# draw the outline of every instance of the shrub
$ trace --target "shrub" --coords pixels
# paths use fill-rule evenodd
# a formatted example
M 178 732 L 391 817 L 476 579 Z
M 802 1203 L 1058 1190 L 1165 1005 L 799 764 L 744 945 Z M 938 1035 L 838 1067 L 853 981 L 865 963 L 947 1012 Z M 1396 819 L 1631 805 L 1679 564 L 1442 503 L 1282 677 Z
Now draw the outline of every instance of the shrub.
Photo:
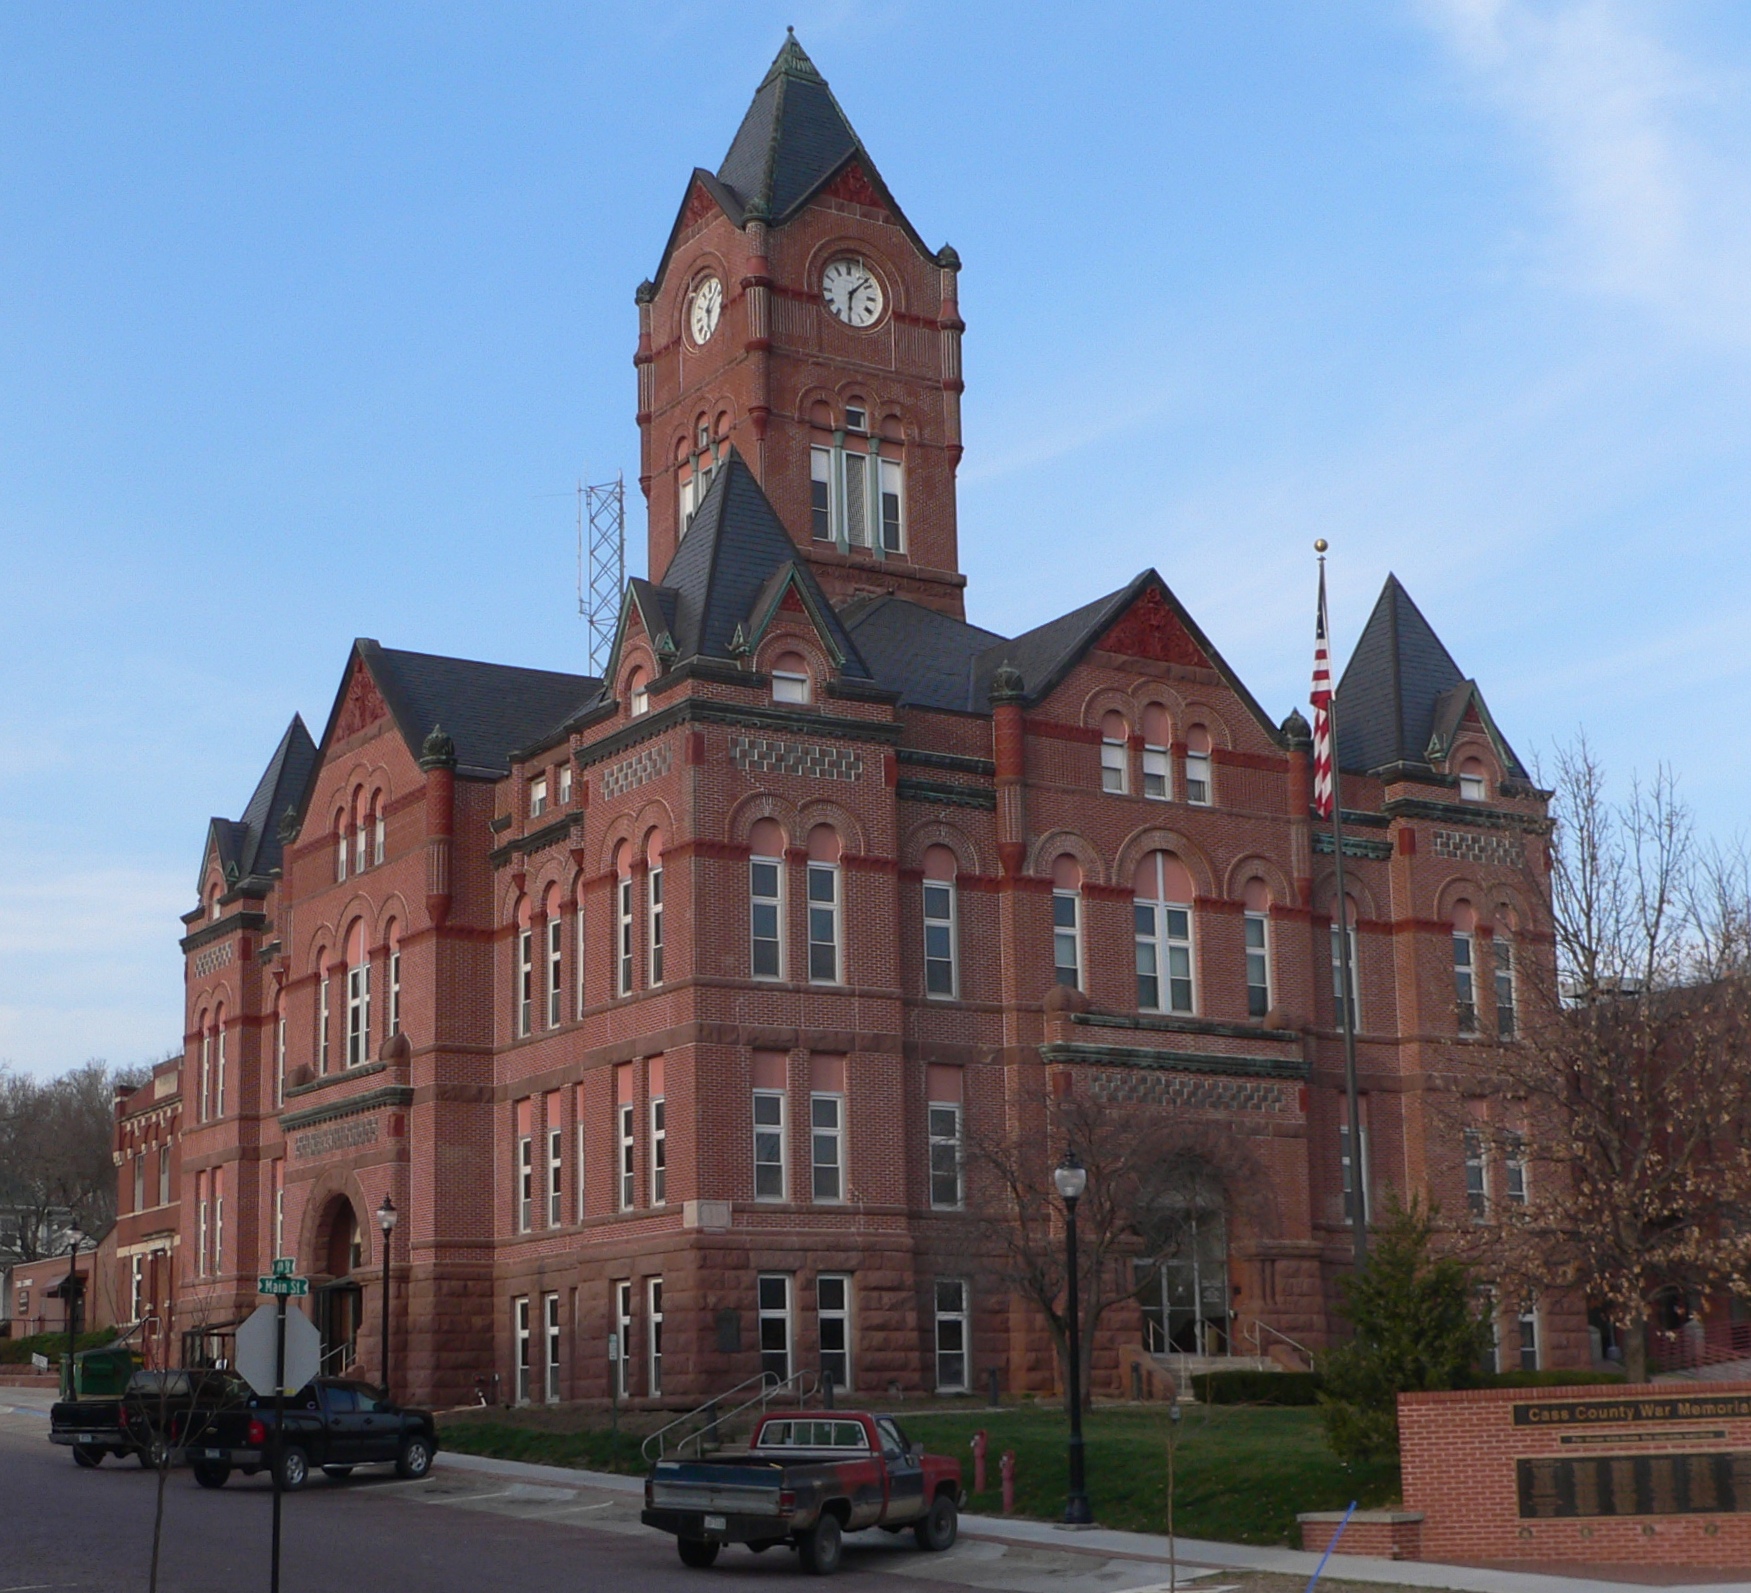
M 1277 1372 L 1238 1370 L 1193 1375 L 1191 1379 L 1192 1391 L 1199 1401 L 1215 1405 L 1311 1406 L 1315 1404 L 1323 1379 L 1315 1372 Z
M 0 1364 L 29 1364 L 33 1353 L 46 1356 L 53 1367 L 58 1367 L 67 1347 L 67 1334 L 63 1331 L 40 1333 L 16 1339 L 0 1339 Z M 114 1327 L 78 1334 L 75 1348 L 80 1351 L 104 1346 L 117 1337 Z
M 1477 1374 L 1477 1386 L 1507 1388 L 1535 1388 L 1619 1384 L 1627 1381 L 1626 1374 L 1619 1372 L 1587 1370 L 1512 1370 L 1494 1374 Z

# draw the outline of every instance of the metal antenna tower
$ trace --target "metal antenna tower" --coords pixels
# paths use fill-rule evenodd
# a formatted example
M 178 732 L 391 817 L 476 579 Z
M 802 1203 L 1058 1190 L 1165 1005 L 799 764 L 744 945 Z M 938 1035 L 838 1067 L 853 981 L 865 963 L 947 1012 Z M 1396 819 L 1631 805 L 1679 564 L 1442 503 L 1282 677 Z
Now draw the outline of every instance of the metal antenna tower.
M 589 668 L 598 675 L 606 667 L 617 629 L 625 577 L 624 479 L 621 473 L 612 482 L 596 485 L 578 484 L 578 554 L 579 610 L 587 623 Z

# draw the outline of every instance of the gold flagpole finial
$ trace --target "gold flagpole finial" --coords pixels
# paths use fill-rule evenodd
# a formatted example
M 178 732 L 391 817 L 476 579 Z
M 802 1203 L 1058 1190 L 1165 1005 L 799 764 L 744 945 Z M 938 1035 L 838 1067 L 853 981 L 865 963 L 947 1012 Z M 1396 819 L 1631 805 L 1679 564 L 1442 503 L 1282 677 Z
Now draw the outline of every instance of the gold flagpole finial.
M 1317 538 L 1314 543 L 1314 549 L 1317 554 L 1324 555 L 1328 550 L 1328 543 L 1326 539 L 1322 538 Z

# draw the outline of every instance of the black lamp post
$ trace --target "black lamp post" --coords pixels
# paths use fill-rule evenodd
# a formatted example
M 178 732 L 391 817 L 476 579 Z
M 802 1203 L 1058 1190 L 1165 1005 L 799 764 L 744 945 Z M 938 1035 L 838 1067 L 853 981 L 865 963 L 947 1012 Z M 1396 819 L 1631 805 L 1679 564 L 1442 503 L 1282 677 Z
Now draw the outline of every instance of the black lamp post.
M 76 1224 L 69 1229 L 69 1271 L 63 1287 L 64 1305 L 67 1324 L 67 1384 L 65 1397 L 70 1400 L 77 1397 L 74 1379 L 74 1358 L 76 1351 L 77 1307 L 80 1290 L 77 1272 L 77 1255 L 84 1236 Z
M 1088 1175 L 1071 1148 L 1053 1175 L 1055 1185 L 1065 1204 L 1066 1220 L 1068 1348 L 1069 1354 L 1068 1384 L 1070 1427 L 1068 1451 L 1069 1489 L 1063 1524 L 1073 1526 L 1091 1525 L 1093 1520 L 1085 1482 L 1085 1449 L 1081 1421 L 1080 1316 L 1077 1247 L 1076 1206 L 1086 1187 Z
M 384 1400 L 390 1399 L 390 1330 L 391 1278 L 390 1265 L 392 1234 L 400 1214 L 389 1195 L 375 1213 L 382 1234 L 383 1274 L 381 1312 L 382 1317 L 381 1332 L 382 1353 L 381 1365 Z

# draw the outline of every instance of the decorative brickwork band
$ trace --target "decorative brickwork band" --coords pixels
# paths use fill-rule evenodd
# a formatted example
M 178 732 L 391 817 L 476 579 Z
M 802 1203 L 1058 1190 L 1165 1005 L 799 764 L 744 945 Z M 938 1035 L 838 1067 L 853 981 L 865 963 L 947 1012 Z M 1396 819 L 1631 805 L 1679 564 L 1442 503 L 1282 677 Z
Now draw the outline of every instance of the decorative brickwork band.
M 732 759 L 738 769 L 751 774 L 786 774 L 854 783 L 861 778 L 864 768 L 862 755 L 849 749 L 747 736 L 734 736 L 730 743 Z
M 301 1160 L 376 1143 L 379 1137 L 379 1118 L 373 1116 L 365 1119 L 347 1122 L 295 1136 L 293 1143 L 295 1156 Z
M 1168 1105 L 1184 1110 L 1231 1113 L 1240 1112 L 1286 1113 L 1292 1111 L 1293 1087 L 1255 1079 L 1237 1079 L 1167 1072 L 1095 1072 L 1090 1083 L 1096 1100 L 1124 1104 Z
M 1439 857 L 1495 866 L 1520 867 L 1525 861 L 1523 844 L 1517 837 L 1495 833 L 1434 830 L 1432 837 L 1433 853 Z
M 669 741 L 660 741 L 646 746 L 634 754 L 607 768 L 600 777 L 603 799 L 616 798 L 666 774 L 672 764 L 672 749 Z
M 232 963 L 234 955 L 235 941 L 227 940 L 203 950 L 196 958 L 194 964 L 194 976 L 198 979 L 204 978 Z

